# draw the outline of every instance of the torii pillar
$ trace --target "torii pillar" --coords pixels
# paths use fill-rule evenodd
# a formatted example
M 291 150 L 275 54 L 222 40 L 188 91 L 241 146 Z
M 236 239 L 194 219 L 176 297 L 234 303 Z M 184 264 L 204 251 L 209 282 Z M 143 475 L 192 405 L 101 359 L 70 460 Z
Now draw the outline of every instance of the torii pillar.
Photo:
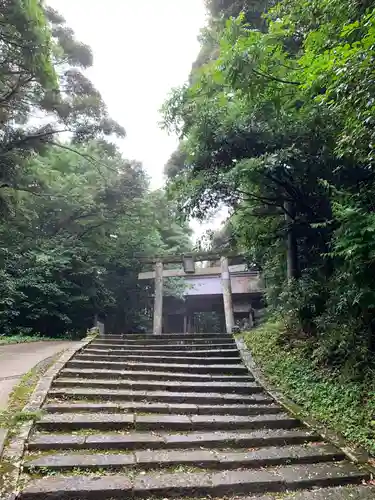
M 153 334 L 156 335 L 162 335 L 163 311 L 163 261 L 157 261 L 155 265 L 155 282 L 154 301 Z
M 231 282 L 229 269 L 228 258 L 226 257 L 221 257 L 221 277 L 223 297 L 225 317 L 226 327 L 227 333 L 231 333 L 234 326 L 234 319 L 232 297 Z

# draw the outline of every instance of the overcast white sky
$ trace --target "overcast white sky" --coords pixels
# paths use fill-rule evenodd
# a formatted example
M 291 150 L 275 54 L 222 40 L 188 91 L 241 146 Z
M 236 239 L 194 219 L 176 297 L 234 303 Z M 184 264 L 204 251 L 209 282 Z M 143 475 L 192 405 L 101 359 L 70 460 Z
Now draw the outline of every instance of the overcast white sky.
M 152 187 L 157 188 L 163 185 L 163 168 L 178 143 L 177 137 L 171 137 L 159 127 L 160 117 L 159 110 L 172 87 L 181 85 L 187 80 L 191 67 L 199 52 L 198 35 L 206 20 L 206 13 L 203 0 L 47 0 L 48 4 L 64 16 L 68 25 L 74 30 L 77 38 L 91 47 L 94 57 L 94 66 L 86 72 L 101 93 L 112 117 L 126 128 L 127 137 L 119 144 L 126 158 L 141 161 L 152 179 Z M 219 226 L 224 215 L 219 215 L 218 219 L 202 225 L 195 222 L 191 224 L 197 237 L 207 229 Z
M 60 12 L 65 18 L 69 26 L 75 31 L 77 38 L 91 47 L 94 55 L 94 66 L 88 71 L 88 75 L 100 92 L 108 106 L 111 116 L 126 128 L 127 138 L 121 142 L 122 151 L 127 158 L 141 161 L 151 176 L 153 187 L 161 187 L 163 180 L 163 168 L 169 157 L 176 147 L 178 139 L 169 136 L 158 127 L 160 116 L 158 112 L 170 89 L 183 83 L 187 79 L 193 62 L 198 54 L 199 46 L 197 39 L 200 29 L 204 26 L 206 13 L 203 0 L 47 0 L 48 4 Z

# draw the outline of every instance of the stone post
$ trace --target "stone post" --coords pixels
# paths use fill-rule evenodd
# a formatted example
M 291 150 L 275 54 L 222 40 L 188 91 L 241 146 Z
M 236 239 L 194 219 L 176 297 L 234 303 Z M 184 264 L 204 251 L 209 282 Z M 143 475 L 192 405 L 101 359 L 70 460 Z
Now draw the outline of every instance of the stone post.
M 249 327 L 252 328 L 255 326 L 255 313 L 253 308 L 251 304 L 250 303 L 249 320 Z
M 231 283 L 229 269 L 228 259 L 225 257 L 221 257 L 221 277 L 223 296 L 225 318 L 227 333 L 231 333 L 234 326 L 234 318 L 232 300 L 232 296 Z
M 189 312 L 187 319 L 187 333 L 193 333 L 193 318 L 191 313 Z
M 163 262 L 159 261 L 155 263 L 155 285 L 154 308 L 153 327 L 153 331 L 154 335 L 159 335 L 162 333 L 163 311 Z

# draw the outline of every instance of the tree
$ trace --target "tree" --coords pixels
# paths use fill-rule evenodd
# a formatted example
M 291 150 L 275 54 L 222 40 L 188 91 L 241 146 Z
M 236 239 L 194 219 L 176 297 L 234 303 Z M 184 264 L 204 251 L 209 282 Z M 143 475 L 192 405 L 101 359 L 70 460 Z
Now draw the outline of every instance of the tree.
M 185 157 L 169 182 L 171 192 L 175 193 L 181 207 L 187 214 L 203 218 L 222 203 L 229 205 L 234 213 L 232 219 L 239 244 L 246 248 L 249 256 L 267 275 L 270 302 L 288 317 L 296 331 L 304 331 L 310 340 L 309 345 L 319 360 L 326 362 L 337 348 L 344 319 L 339 317 L 337 303 L 345 311 L 347 323 L 353 320 L 359 345 L 367 347 L 352 350 L 352 340 L 341 344 L 347 355 L 359 355 L 362 364 L 373 356 L 375 288 L 366 279 L 373 276 L 372 248 L 369 242 L 359 245 L 359 239 L 372 233 L 372 217 L 364 217 L 360 225 L 356 220 L 364 214 L 373 212 L 372 198 L 374 193 L 373 156 L 373 68 L 374 2 L 339 2 L 284 0 L 268 6 L 265 26 L 249 21 L 248 9 L 236 19 L 228 19 L 217 32 L 218 50 L 199 67 L 186 85 L 173 91 L 164 108 L 165 126 L 180 134 Z M 318 340 L 330 327 L 332 332 L 327 337 L 327 349 L 318 349 Z M 351 253 L 356 256 L 357 273 L 347 267 Z M 221 2 L 211 2 L 213 16 L 218 16 L 217 8 L 228 8 Z M 287 260 L 291 282 L 285 285 Z
M 227 19 L 231 17 L 238 17 L 243 12 L 248 23 L 258 29 L 264 29 L 265 25 L 262 15 L 274 2 L 267 0 L 205 0 L 206 6 L 213 19 L 222 18 Z
M 80 143 L 88 139 L 109 137 L 113 134 L 124 136 L 124 129 L 111 119 L 99 93 L 81 71 L 92 65 L 92 56 L 89 47 L 76 41 L 72 30 L 66 27 L 64 19 L 56 12 L 44 6 L 37 0 L 15 2 L 6 0 L 0 4 L 1 27 L 0 34 L 1 43 L 0 56 L 2 63 L 0 73 L 0 109 L 1 125 L 0 152 L 0 190 L 5 187 L 17 189 L 22 167 L 32 153 L 40 151 L 50 144 L 58 144 L 63 147 L 64 134 L 70 134 L 73 144 Z M 6 205 L 6 198 L 1 190 L 3 209 Z
M 178 219 L 176 208 L 162 191 L 150 192 L 147 177 L 140 162 L 125 160 L 111 141 L 112 136 L 124 136 L 124 129 L 111 119 L 100 95 L 82 71 L 92 65 L 92 56 L 90 48 L 76 40 L 73 32 L 58 13 L 36 0 L 0 1 L 0 55 L 2 62 L 0 73 L 0 111 L 1 121 L 0 154 L 1 245 L 0 250 L 0 326 L 3 333 L 22 332 L 55 336 L 68 334 L 83 335 L 92 324 L 94 316 L 106 317 L 106 325 L 109 330 L 120 332 L 135 328 L 147 320 L 147 308 L 151 290 L 137 281 L 142 264 L 139 257 L 171 252 L 183 252 L 190 247 L 190 231 L 186 224 Z
M 140 163 L 125 161 L 116 150 L 109 155 L 107 149 L 98 141 L 78 148 L 78 152 L 52 147 L 30 160 L 24 169 L 22 184 L 33 188 L 16 192 L 13 201 L 14 210 L 0 226 L 2 246 L 0 254 L 3 273 L 3 301 L 0 305 L 0 324 L 5 332 L 21 331 L 36 332 L 46 335 L 61 335 L 68 331 L 78 334 L 84 333 L 97 314 L 107 317 L 107 328 L 122 332 L 134 328 L 143 321 L 142 311 L 148 303 L 150 290 L 137 280 L 142 265 L 139 257 L 187 250 L 190 244 L 189 231 L 175 220 L 173 207 L 169 205 L 163 192 L 149 192 L 147 178 Z

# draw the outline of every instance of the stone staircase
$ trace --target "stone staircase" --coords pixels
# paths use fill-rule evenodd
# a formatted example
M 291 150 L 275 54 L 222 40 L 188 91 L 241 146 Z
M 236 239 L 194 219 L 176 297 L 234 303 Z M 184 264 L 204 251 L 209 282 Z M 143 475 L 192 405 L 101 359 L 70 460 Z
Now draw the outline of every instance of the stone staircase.
M 150 335 L 105 336 L 97 338 L 68 362 L 52 386 L 41 417 L 36 423 L 29 441 L 24 463 L 23 489 L 19 495 L 19 500 L 86 499 L 100 499 L 192 497 L 234 497 L 240 495 L 260 500 L 275 499 L 274 493 L 281 492 L 288 498 L 288 492 L 293 490 L 293 499 L 320 499 L 375 498 L 374 490 L 364 485 L 370 477 L 368 472 L 350 463 L 341 450 L 324 441 L 319 435 L 305 427 L 275 402 L 254 379 L 243 364 L 232 336 L 225 334 L 166 334 L 157 337 Z

